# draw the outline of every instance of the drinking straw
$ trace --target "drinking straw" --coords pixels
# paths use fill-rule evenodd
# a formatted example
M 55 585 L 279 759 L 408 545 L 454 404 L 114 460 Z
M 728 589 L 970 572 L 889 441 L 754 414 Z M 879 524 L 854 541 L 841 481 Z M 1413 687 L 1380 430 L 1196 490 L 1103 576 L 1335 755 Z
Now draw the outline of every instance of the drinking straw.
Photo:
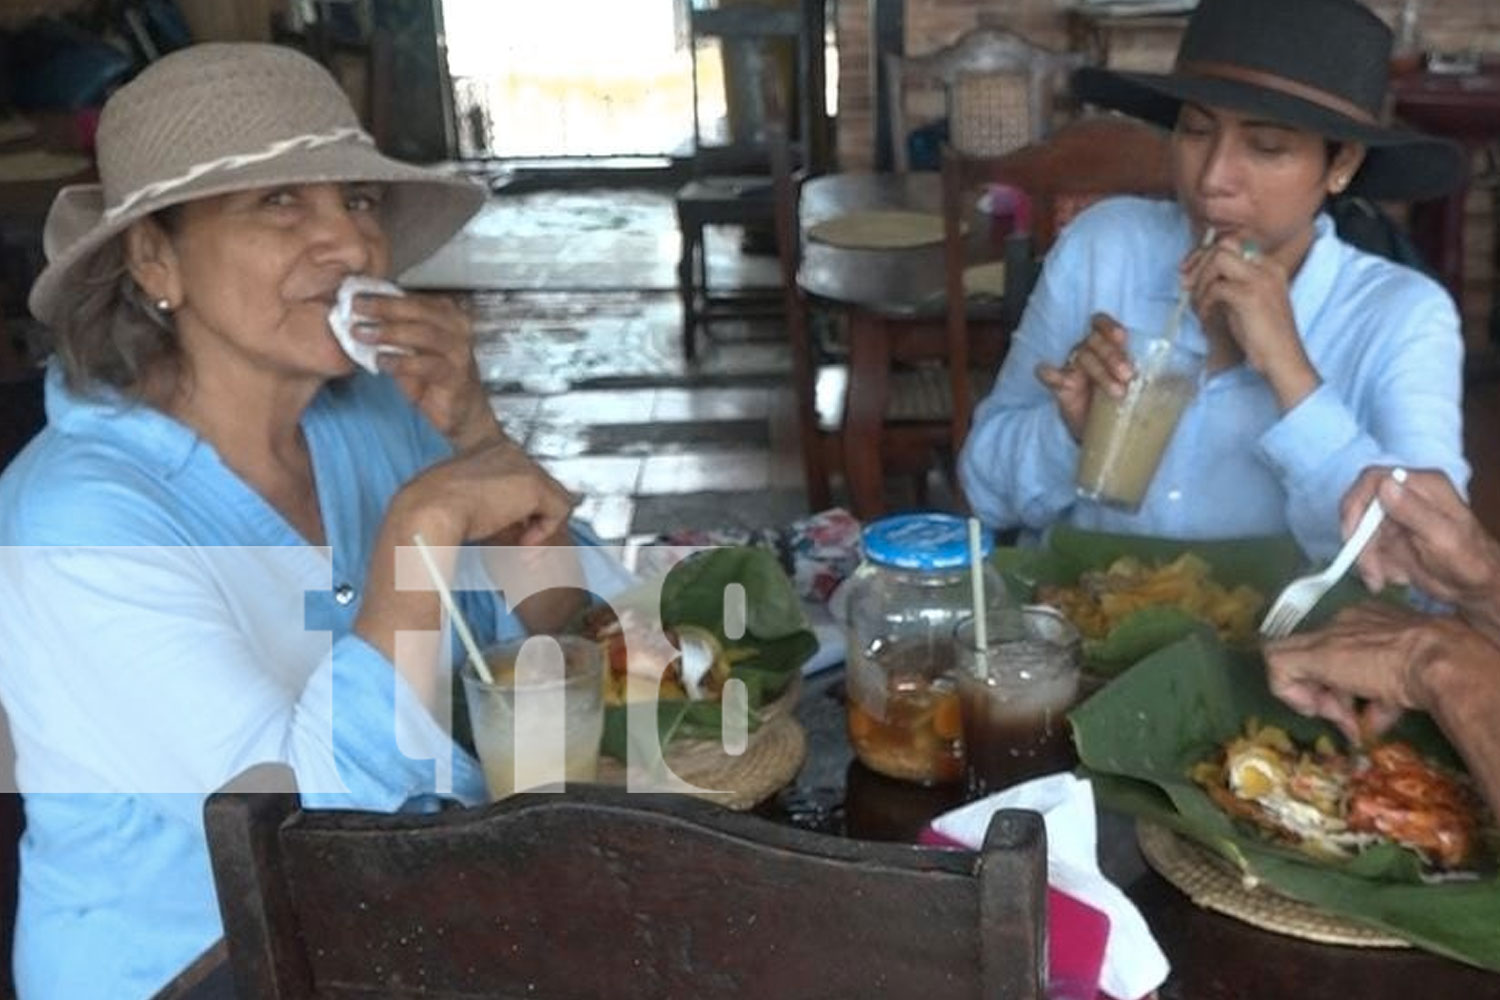
M 979 667 L 979 676 L 983 679 L 987 674 L 987 663 L 984 654 L 988 651 L 987 632 L 987 624 L 984 611 L 985 602 L 982 555 L 981 548 L 981 526 L 978 518 L 970 517 L 968 521 L 968 529 L 972 585 L 971 594 L 973 602 L 974 636 L 977 650 L 981 655 L 977 658 Z
M 1179 289 L 1179 294 L 1167 326 L 1162 338 L 1169 345 L 1175 342 L 1178 335 L 1185 312 L 1190 300 L 1189 290 L 1185 286 Z M 1207 226 L 1199 245 L 1199 249 L 1205 248 L 1211 245 L 1217 237 L 1217 233 L 1213 226 Z
M 484 659 L 483 655 L 444 578 L 421 534 L 415 533 L 413 540 L 437 590 L 441 601 L 450 616 L 462 643 L 466 649 L 478 675 L 485 684 L 494 684 L 494 680 Z

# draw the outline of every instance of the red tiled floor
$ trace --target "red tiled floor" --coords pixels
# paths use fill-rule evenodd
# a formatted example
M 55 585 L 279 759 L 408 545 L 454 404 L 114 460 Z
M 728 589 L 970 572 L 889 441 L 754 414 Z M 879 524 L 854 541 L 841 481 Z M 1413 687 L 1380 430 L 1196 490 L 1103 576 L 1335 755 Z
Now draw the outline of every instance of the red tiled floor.
M 535 414 L 536 423 L 576 425 L 622 423 L 643 423 L 651 420 L 657 389 L 622 389 L 618 390 L 593 390 L 573 391 L 545 398 Z
M 628 456 L 585 456 L 555 459 L 542 459 L 542 462 L 556 479 L 569 489 L 586 496 L 613 494 L 628 496 L 634 493 L 641 473 L 642 459 Z
M 711 492 L 763 492 L 770 486 L 770 454 L 764 451 L 746 452 L 695 452 L 665 455 L 652 455 L 644 460 L 638 490 L 640 494 Z
M 767 388 L 663 388 L 657 390 L 650 418 L 656 421 L 669 421 L 766 419 L 769 415 L 771 390 Z

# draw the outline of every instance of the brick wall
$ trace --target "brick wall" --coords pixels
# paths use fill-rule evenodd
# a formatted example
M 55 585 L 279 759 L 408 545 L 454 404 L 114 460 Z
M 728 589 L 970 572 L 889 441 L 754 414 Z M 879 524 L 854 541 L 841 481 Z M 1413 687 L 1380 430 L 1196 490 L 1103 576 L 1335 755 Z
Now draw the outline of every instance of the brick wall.
M 983 23 L 1014 30 L 1035 42 L 1060 49 L 1068 45 L 1064 13 L 1076 0 L 905 0 L 905 51 L 919 54 L 948 43 L 964 32 Z M 874 164 L 874 83 L 871 64 L 870 19 L 872 0 L 842 0 L 838 4 L 837 32 L 839 77 L 837 152 L 841 170 L 869 170 Z M 1462 304 L 1467 338 L 1476 343 L 1485 337 L 1496 270 L 1494 196 L 1489 188 L 1471 191 L 1466 213 L 1466 286 Z M 1428 49 L 1458 51 L 1472 48 L 1500 54 L 1500 0 L 1425 0 L 1421 27 L 1422 39 Z M 1117 34 L 1111 39 L 1110 65 L 1132 69 L 1161 69 L 1170 64 L 1178 36 L 1174 30 L 1157 29 Z M 1386 21 L 1393 24 L 1402 0 L 1365 0 Z

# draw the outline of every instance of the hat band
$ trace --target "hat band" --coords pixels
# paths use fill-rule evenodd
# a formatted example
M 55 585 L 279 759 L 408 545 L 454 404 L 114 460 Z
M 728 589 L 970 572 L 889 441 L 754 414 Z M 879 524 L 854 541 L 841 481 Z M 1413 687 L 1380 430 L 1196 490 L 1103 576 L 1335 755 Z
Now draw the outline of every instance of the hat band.
M 325 133 L 305 134 L 276 142 L 257 152 L 231 155 L 196 164 L 180 175 L 146 185 L 130 193 L 116 205 L 107 209 L 103 214 L 104 222 L 113 222 L 143 200 L 152 199 L 184 186 L 210 173 L 221 170 L 232 170 L 273 159 L 295 150 L 317 148 L 350 139 L 373 146 L 373 139 L 359 127 L 341 127 Z
M 1229 63 L 1213 61 L 1191 61 L 1177 64 L 1177 72 L 1186 75 L 1222 79 L 1260 87 L 1304 100 L 1367 125 L 1378 125 L 1378 119 L 1363 107 L 1334 93 L 1274 74 Z

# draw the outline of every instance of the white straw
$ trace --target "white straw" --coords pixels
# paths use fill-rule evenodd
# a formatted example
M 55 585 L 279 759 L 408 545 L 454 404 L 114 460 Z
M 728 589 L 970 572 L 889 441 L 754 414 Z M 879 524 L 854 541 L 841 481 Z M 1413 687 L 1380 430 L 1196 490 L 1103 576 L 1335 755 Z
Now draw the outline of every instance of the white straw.
M 1176 341 L 1190 298 L 1189 291 L 1185 286 L 1180 288 L 1177 300 L 1162 339 L 1170 344 Z M 1212 245 L 1217 237 L 1217 233 L 1214 227 L 1210 226 L 1205 229 L 1197 249 L 1202 249 Z
M 970 552 L 975 643 L 978 654 L 979 673 L 982 678 L 987 675 L 986 655 L 988 650 L 982 553 L 981 548 L 981 526 L 978 519 L 971 517 L 968 521 L 969 547 Z
M 494 679 L 490 672 L 479 647 L 421 534 L 413 535 L 413 540 L 438 592 L 441 602 L 447 610 L 480 679 L 487 684 L 494 684 Z

